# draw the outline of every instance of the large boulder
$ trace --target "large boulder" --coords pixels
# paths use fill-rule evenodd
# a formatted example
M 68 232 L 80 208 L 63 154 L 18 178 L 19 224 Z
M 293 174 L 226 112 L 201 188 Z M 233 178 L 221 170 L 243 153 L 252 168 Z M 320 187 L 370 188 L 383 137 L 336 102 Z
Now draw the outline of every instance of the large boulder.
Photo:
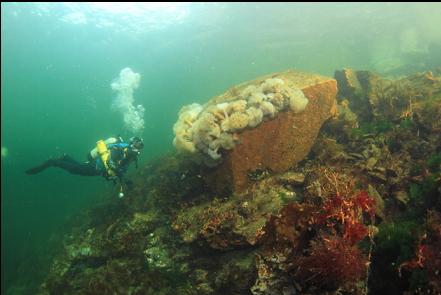
M 275 118 L 264 122 L 252 129 L 246 129 L 238 135 L 239 139 L 233 150 L 227 152 L 221 164 L 213 169 L 207 176 L 208 184 L 217 191 L 231 190 L 238 193 L 246 190 L 250 183 L 250 175 L 257 171 L 283 172 L 289 169 L 305 158 L 309 152 L 323 123 L 336 113 L 336 103 L 337 85 L 336 80 L 328 77 L 294 71 L 285 72 L 272 74 L 237 86 L 239 90 L 249 85 L 257 84 L 269 78 L 282 78 L 289 87 L 300 89 L 308 99 L 309 103 L 303 111 L 296 113 L 289 109 L 279 112 Z M 224 99 L 239 91 L 237 89 L 233 89 L 219 97 Z M 217 97 L 212 100 L 220 99 Z

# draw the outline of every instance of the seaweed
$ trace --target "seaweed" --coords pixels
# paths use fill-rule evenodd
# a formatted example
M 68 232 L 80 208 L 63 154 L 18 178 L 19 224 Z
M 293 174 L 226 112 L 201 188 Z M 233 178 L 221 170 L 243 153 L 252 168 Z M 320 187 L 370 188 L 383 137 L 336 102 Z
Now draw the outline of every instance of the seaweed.
M 378 233 L 375 237 L 374 242 L 371 277 L 369 283 L 372 294 L 401 294 L 410 287 L 408 277 L 400 277 L 398 271 L 398 266 L 405 261 L 412 258 L 418 238 L 417 237 L 422 228 L 416 221 L 410 220 L 397 220 L 393 222 L 381 224 Z
M 315 239 L 311 241 L 311 245 L 308 251 L 309 256 L 303 256 L 297 259 L 295 263 L 297 267 L 295 275 L 298 280 L 315 286 L 328 288 L 334 290 L 346 284 L 356 282 L 365 277 L 366 273 L 366 265 L 368 260 L 359 248 L 353 245 L 348 244 L 346 240 L 338 236 L 321 234 Z
M 428 158 L 427 162 L 427 166 L 430 172 L 435 173 L 439 173 L 441 170 L 441 152 L 438 153 L 433 155 Z
M 400 264 L 399 269 L 400 276 L 404 269 L 412 272 L 411 283 L 411 289 L 420 291 L 423 290 L 428 294 L 437 293 L 441 292 L 441 250 L 441 214 L 438 212 L 433 210 L 429 210 L 426 217 L 425 229 L 423 233 L 419 235 L 418 244 L 414 253 L 414 258 Z

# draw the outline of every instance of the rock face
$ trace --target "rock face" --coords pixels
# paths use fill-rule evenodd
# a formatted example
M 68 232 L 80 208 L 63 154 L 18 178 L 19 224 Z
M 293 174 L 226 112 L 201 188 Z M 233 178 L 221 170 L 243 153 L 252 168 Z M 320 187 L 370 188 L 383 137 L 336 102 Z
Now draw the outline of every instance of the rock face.
M 214 249 L 223 251 L 230 250 L 252 246 L 259 244 L 265 233 L 263 229 L 268 220 L 271 215 L 276 215 L 287 203 L 296 200 L 296 194 L 283 186 L 286 182 L 282 181 L 292 177 L 288 174 L 277 177 L 268 177 L 267 179 L 257 182 L 249 191 L 248 196 L 236 197 L 222 200 L 216 199 L 193 206 L 184 208 L 179 211 L 172 225 L 173 229 L 179 233 L 183 241 L 187 243 L 191 243 L 195 241 L 205 241 L 208 246 Z
M 441 197 L 441 76 L 424 73 L 391 82 L 394 87 L 374 105 L 369 95 L 382 93 L 382 88 L 354 98 L 349 94 L 339 98 L 339 116 L 328 120 L 321 129 L 308 158 L 286 172 L 279 173 L 258 169 L 248 173 L 250 184 L 245 192 L 223 196 L 208 190 L 202 166 L 187 154 L 175 154 L 153 160 L 139 168 L 123 199 L 110 195 L 105 203 L 93 209 L 85 210 L 67 225 L 72 229 L 55 237 L 42 255 L 48 255 L 47 249 L 58 249 L 50 271 L 39 292 L 20 292 L 28 294 L 196 294 L 200 295 L 223 294 L 365 294 L 367 289 L 372 294 L 394 293 L 407 294 L 441 294 L 440 275 L 441 263 Z M 318 108 L 326 104 L 335 82 L 326 78 L 312 79 L 301 89 L 310 100 L 306 112 L 290 116 L 288 110 L 281 110 L 276 118 L 262 121 L 264 129 L 247 131 L 237 136 L 257 136 L 236 144 L 239 148 L 247 143 L 255 154 L 275 151 L 277 135 L 295 136 L 288 132 L 285 121 L 306 124 L 317 119 L 309 113 L 321 114 Z M 401 101 L 408 102 L 408 90 L 404 89 L 404 96 L 395 95 L 403 92 L 402 83 L 411 86 L 412 100 L 410 117 L 402 117 Z M 221 183 L 222 172 L 233 173 L 236 166 L 222 166 L 210 172 Z M 285 169 L 290 163 L 270 157 L 277 169 Z M 233 149 L 230 154 L 220 151 L 224 165 L 239 150 Z M 385 128 L 381 118 L 401 118 L 393 122 L 393 128 Z M 373 109 L 349 108 L 364 99 Z M 407 260 L 392 254 L 404 249 L 411 249 Z M 265 134 L 257 138 L 258 132 L 269 132 L 271 144 L 264 146 Z M 394 97 L 391 108 L 373 108 Z M 232 89 L 239 91 L 253 82 L 247 82 Z M 360 120 L 367 112 L 375 121 Z M 226 92 L 223 96 L 234 97 L 234 92 Z M 288 152 L 279 156 L 292 159 Z M 299 73 L 292 73 L 305 81 L 302 77 Z M 312 134 L 298 133 L 302 137 Z
M 339 99 L 348 99 L 350 102 L 350 108 L 360 117 L 361 121 L 389 121 L 398 122 L 404 118 L 410 118 L 418 108 L 419 102 L 428 100 L 435 101 L 441 94 L 441 80 L 438 75 L 429 72 L 419 73 L 399 79 L 393 80 L 383 78 L 378 75 L 368 71 L 355 71 L 351 69 L 335 70 L 335 78 L 338 82 L 339 88 Z
M 281 112 L 272 120 L 266 121 L 253 129 L 248 129 L 239 134 L 239 142 L 234 149 L 227 153 L 223 162 L 208 177 L 210 185 L 217 191 L 231 190 L 235 192 L 245 191 L 250 183 L 249 174 L 258 171 L 282 172 L 294 166 L 307 156 L 323 123 L 336 112 L 336 103 L 337 85 L 334 79 L 317 75 L 291 71 L 287 71 L 258 79 L 249 83 L 256 83 L 269 77 L 282 78 L 287 81 L 289 86 L 301 89 L 304 94 L 309 100 L 305 110 L 297 114 L 289 110 Z

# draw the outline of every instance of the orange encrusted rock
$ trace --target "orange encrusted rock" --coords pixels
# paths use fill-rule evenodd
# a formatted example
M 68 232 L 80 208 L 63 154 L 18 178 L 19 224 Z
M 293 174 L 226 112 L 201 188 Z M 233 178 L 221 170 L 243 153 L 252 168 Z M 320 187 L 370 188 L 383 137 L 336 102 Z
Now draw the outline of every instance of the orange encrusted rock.
M 250 182 L 248 175 L 256 170 L 278 172 L 283 172 L 294 166 L 306 157 L 314 142 L 323 123 L 336 112 L 336 103 L 337 85 L 336 80 L 328 77 L 292 71 L 288 71 L 271 75 L 237 86 L 241 89 L 247 85 L 254 84 L 269 78 L 276 78 L 283 79 L 288 86 L 300 89 L 309 100 L 305 110 L 296 114 L 289 109 L 280 112 L 272 119 L 263 122 L 253 129 L 246 129 L 238 135 L 238 142 L 232 150 L 225 152 L 223 162 L 213 170 L 207 177 L 210 186 L 216 190 L 221 191 L 227 189 L 237 192 L 245 191 Z M 232 89 L 221 96 L 223 101 L 228 100 L 229 93 L 236 93 L 238 89 Z M 212 100 L 219 100 L 219 96 Z

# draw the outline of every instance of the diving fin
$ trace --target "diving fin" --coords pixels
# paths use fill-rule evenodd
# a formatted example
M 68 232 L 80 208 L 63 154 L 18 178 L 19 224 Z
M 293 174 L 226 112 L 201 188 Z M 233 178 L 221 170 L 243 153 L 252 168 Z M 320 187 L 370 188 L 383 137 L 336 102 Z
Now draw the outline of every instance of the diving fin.
M 50 167 L 53 166 L 53 161 L 54 160 L 50 159 L 39 165 L 35 167 L 29 169 L 25 171 L 26 174 L 31 175 L 37 174 Z

